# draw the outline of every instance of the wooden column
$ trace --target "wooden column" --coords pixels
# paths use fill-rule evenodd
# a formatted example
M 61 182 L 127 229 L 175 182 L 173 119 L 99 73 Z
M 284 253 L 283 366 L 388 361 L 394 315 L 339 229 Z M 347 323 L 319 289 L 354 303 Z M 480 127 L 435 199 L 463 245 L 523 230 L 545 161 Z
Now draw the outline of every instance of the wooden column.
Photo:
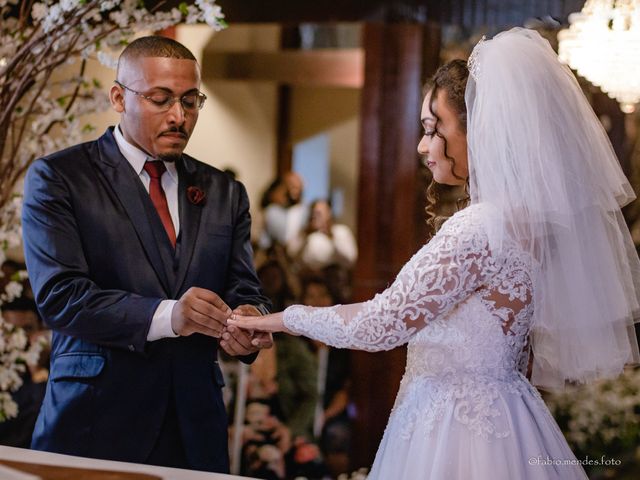
M 354 294 L 357 301 L 369 299 L 389 285 L 406 262 L 424 242 L 424 214 L 423 193 L 426 183 L 416 150 L 420 132 L 419 119 L 422 97 L 422 86 L 430 57 L 426 50 L 439 49 L 439 34 L 435 40 L 424 25 L 412 24 L 366 24 L 364 29 L 365 69 L 361 115 L 358 237 L 360 252 L 354 277 Z M 405 366 L 406 348 L 399 348 L 389 352 L 377 353 L 354 352 L 352 356 L 353 397 L 356 408 L 352 457 L 353 468 L 371 465 L 390 413 Z
M 291 88 L 290 84 L 280 83 L 278 87 L 278 113 L 277 136 L 277 156 L 276 160 L 277 170 L 277 175 L 280 176 L 292 170 L 292 146 L 290 132 Z M 281 38 L 280 45 L 281 49 L 288 49 L 299 48 L 300 44 L 300 39 L 297 25 L 292 25 L 286 24 L 281 27 Z

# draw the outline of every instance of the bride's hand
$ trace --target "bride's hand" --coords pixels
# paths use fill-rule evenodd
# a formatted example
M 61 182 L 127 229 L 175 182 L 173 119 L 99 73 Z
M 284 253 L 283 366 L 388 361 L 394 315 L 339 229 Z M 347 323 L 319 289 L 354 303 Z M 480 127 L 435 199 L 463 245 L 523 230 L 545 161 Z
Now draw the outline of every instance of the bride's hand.
M 281 312 L 262 316 L 246 316 L 237 314 L 233 314 L 227 321 L 229 325 L 236 326 L 245 330 L 254 331 L 258 331 L 274 333 L 280 332 L 291 333 L 284 325 L 283 317 L 283 313 Z

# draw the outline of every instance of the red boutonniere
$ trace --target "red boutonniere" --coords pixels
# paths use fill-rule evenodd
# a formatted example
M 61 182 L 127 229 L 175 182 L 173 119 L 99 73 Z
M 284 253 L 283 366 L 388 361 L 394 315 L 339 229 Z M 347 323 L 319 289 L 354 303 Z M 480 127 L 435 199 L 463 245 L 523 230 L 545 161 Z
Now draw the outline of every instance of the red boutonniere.
M 187 195 L 188 199 L 191 203 L 195 205 L 199 205 L 203 204 L 206 196 L 205 192 L 199 188 L 194 186 L 189 186 L 187 189 Z

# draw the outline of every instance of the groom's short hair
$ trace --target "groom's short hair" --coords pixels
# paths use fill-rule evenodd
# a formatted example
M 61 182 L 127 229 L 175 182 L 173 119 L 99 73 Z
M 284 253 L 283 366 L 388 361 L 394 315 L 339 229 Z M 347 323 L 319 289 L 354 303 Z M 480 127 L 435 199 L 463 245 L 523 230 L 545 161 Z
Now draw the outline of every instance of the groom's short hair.
M 189 49 L 175 40 L 163 36 L 153 35 L 138 38 L 127 45 L 121 54 L 118 61 L 118 73 L 121 66 L 124 61 L 135 60 L 142 58 L 153 57 L 158 57 L 180 59 L 186 59 L 196 61 L 195 57 Z

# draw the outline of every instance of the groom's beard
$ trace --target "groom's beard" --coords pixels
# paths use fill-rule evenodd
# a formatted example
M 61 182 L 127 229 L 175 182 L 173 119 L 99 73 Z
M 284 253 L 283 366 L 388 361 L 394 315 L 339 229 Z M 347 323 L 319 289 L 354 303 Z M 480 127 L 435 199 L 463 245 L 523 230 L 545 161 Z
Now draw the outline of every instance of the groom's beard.
M 158 156 L 159 159 L 165 162 L 175 163 L 177 161 L 181 158 L 183 150 L 176 151 L 160 154 Z M 185 142 L 185 148 L 190 136 L 186 131 L 182 125 L 178 127 L 172 127 L 165 131 L 160 134 L 161 135 L 168 133 L 179 133 L 184 136 Z
M 174 153 L 162 154 L 158 156 L 158 159 L 163 161 L 166 162 L 174 163 L 181 159 L 182 153 L 176 153 L 178 152 Z

